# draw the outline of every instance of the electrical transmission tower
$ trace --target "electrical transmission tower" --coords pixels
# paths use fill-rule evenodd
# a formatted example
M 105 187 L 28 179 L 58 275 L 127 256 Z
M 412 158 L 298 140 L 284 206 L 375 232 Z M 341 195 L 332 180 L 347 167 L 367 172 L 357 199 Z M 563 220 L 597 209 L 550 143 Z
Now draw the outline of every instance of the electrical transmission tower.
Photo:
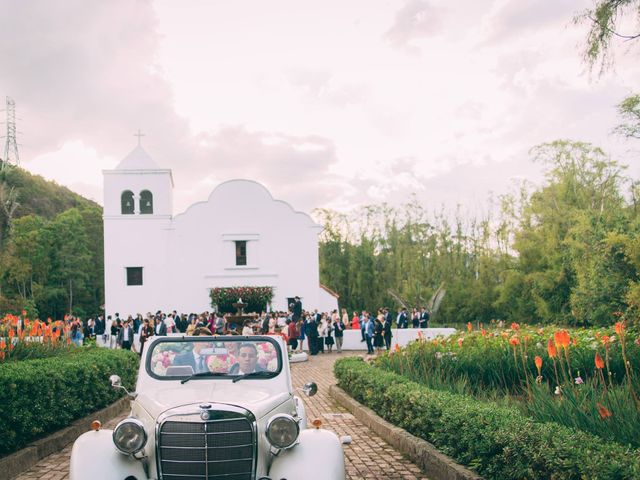
M 18 146 L 16 136 L 17 132 L 16 128 L 15 101 L 7 96 L 6 99 L 6 129 L 5 144 L 3 156 L 0 160 L 0 171 L 12 164 L 15 165 L 19 165 L 19 157 Z

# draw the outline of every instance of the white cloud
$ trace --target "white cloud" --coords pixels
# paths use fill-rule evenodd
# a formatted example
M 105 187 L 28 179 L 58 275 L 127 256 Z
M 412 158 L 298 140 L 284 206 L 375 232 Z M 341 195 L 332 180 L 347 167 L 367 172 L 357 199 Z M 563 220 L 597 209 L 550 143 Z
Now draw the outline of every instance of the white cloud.
M 550 5 L 542 0 L 468 0 L 454 4 L 444 0 L 408 0 L 299 3 L 293 0 L 235 2 L 94 0 L 55 2 L 35 1 L 7 2 L 0 20 L 0 56 L 3 60 L 0 94 L 12 96 L 17 104 L 23 165 L 100 200 L 101 170 L 123 158 L 135 145 L 134 131 L 144 130 L 143 145 L 160 165 L 173 169 L 176 185 L 175 204 L 179 210 L 206 197 L 218 182 L 243 176 L 264 183 L 274 195 L 303 210 L 326 206 L 347 209 L 362 203 L 397 201 L 414 191 L 428 203 L 478 202 L 490 191 L 505 191 L 513 177 L 538 176 L 526 153 L 534 145 L 560 137 L 591 141 L 627 159 L 629 146 L 608 135 L 616 120 L 614 105 L 637 86 L 640 70 L 634 52 L 619 57 L 619 68 L 595 82 L 585 75 L 579 48 L 586 27 L 571 26 L 572 15 L 590 2 L 562 0 Z

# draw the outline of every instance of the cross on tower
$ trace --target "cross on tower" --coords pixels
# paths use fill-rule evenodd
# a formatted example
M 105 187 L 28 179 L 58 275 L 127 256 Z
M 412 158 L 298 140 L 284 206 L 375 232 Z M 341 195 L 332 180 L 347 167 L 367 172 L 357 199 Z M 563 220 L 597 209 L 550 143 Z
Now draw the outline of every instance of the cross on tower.
M 141 144 L 141 137 L 146 135 L 144 134 L 142 134 L 139 128 L 136 134 L 133 135 L 137 137 L 138 137 L 138 146 L 142 145 Z

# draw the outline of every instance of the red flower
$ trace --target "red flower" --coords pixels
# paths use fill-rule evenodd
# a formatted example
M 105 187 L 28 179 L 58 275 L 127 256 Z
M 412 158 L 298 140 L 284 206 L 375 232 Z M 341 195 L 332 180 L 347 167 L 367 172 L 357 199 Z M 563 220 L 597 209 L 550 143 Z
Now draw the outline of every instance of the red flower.
M 605 407 L 601 404 L 597 402 L 597 409 L 600 416 L 602 420 L 604 420 L 612 416 L 612 413 Z
M 541 375 L 542 362 L 542 358 L 539 356 L 535 356 L 535 364 L 538 371 L 538 375 Z
M 604 368 L 605 365 L 603 360 L 601 356 L 600 356 L 598 352 L 596 352 L 595 357 L 595 364 L 596 368 L 600 370 Z

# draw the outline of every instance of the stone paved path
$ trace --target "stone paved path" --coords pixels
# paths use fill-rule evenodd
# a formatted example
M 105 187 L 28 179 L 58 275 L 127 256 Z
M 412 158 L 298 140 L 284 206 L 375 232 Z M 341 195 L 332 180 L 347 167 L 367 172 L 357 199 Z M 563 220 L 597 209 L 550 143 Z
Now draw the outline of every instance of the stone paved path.
M 352 436 L 352 444 L 343 446 L 348 480 L 427 480 L 418 467 L 397 452 L 344 409 L 335 404 L 328 393 L 329 385 L 336 383 L 333 373 L 333 364 L 337 358 L 350 355 L 349 353 L 335 354 L 326 354 L 310 357 L 310 361 L 292 365 L 294 387 L 299 388 L 307 381 L 312 380 L 318 384 L 319 392 L 311 398 L 301 395 L 305 402 L 309 422 L 318 417 L 323 421 L 323 427 L 333 431 L 339 436 L 348 435 Z M 65 449 L 44 459 L 31 469 L 17 477 L 16 480 L 68 480 L 69 458 L 72 445 L 68 445 Z M 126 414 L 107 423 L 104 428 L 113 428 Z

